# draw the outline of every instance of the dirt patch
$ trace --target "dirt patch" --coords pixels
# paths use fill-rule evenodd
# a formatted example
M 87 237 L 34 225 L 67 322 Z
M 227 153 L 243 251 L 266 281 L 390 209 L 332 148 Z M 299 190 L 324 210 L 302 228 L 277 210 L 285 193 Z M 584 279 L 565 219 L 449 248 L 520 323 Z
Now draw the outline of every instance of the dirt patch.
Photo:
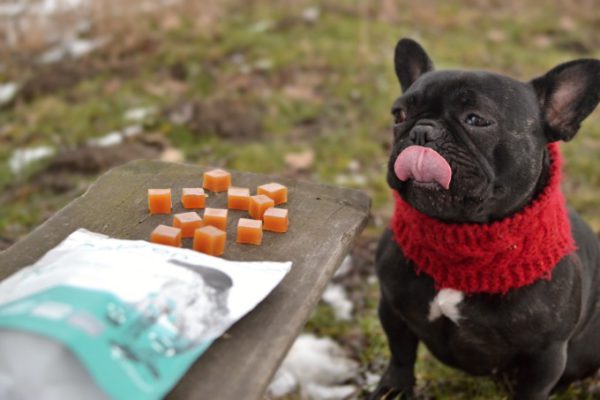
M 2 251 L 10 247 L 14 242 L 14 240 L 7 238 L 0 237 L 0 251 Z
M 174 79 L 180 81 L 186 81 L 188 78 L 189 74 L 188 69 L 184 63 L 180 61 L 174 63 L 168 67 L 170 77 Z
M 116 146 L 106 147 L 85 147 L 67 151 L 60 154 L 52 160 L 42 175 L 51 174 L 59 172 L 79 173 L 84 174 L 98 174 L 110 168 L 127 162 L 131 160 L 143 158 L 155 158 L 159 155 L 159 151 L 155 148 L 142 143 L 132 142 Z
M 149 134 L 132 141 L 127 141 L 119 145 L 107 147 L 84 147 L 63 151 L 50 161 L 47 167 L 33 178 L 34 185 L 42 190 L 47 190 L 57 194 L 65 193 L 77 187 L 77 177 L 82 175 L 91 176 L 98 175 L 111 168 L 136 159 L 158 159 L 165 148 L 169 147 L 165 138 L 157 134 Z
M 85 57 L 77 60 L 66 58 L 59 62 L 48 65 L 38 65 L 31 59 L 25 64 L 31 77 L 24 82 L 22 87 L 11 104 L 18 102 L 30 102 L 39 97 L 61 91 L 66 91 L 74 87 L 82 81 L 90 78 L 101 73 L 105 73 L 115 79 L 119 77 L 124 79 L 133 77 L 138 73 L 140 64 L 144 62 L 148 55 L 157 51 L 159 47 L 159 42 L 151 38 L 142 38 L 138 40 L 131 40 L 121 46 L 110 47 L 90 57 Z M 181 76 L 182 71 L 178 71 Z
M 58 63 L 50 67 L 41 68 L 33 72 L 33 77 L 25 83 L 16 98 L 17 101 L 21 101 L 30 102 L 37 97 L 49 93 L 54 93 L 60 90 L 66 90 L 74 86 L 82 80 L 88 78 L 94 73 L 94 69 L 87 60 L 77 63 L 78 62 L 69 61 Z
M 593 48 L 590 44 L 585 42 L 583 40 L 573 39 L 570 40 L 565 40 L 557 42 L 557 47 L 561 50 L 568 51 L 576 54 L 579 56 L 593 56 Z
M 262 110 L 255 104 L 247 104 L 240 100 L 232 99 L 219 99 L 200 102 L 186 102 L 172 107 L 166 111 L 169 119 L 174 123 L 186 126 L 196 135 L 215 134 L 223 138 L 243 141 L 256 140 L 263 137 Z

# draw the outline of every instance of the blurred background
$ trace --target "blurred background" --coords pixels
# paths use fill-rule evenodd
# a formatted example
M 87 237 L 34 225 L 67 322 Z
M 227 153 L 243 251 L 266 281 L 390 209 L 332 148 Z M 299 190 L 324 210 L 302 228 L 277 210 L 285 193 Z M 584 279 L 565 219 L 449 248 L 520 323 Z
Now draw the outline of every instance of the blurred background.
M 379 290 L 373 274 L 373 255 L 378 237 L 391 216 L 392 200 L 384 178 L 391 137 L 390 103 L 401 93 L 392 66 L 393 47 L 400 37 L 409 36 L 422 42 L 438 68 L 490 69 L 526 81 L 569 59 L 600 56 L 600 6 L 596 0 L 558 0 L 541 3 L 535 0 L 463 0 L 459 2 L 335 0 L 0 0 L 0 250 L 7 248 L 83 192 L 105 170 L 134 159 L 147 158 L 277 174 L 362 189 L 374 198 L 372 217 L 367 228 L 333 280 L 271 388 L 267 398 L 358 399 L 376 383 L 388 359 L 387 347 L 375 311 Z M 585 121 L 577 138 L 562 146 L 566 159 L 565 195 L 578 212 L 600 233 L 600 114 L 598 110 Z M 444 367 L 421 348 L 417 370 L 420 399 L 501 399 L 507 396 L 500 383 L 480 378 L 474 379 Z M 600 377 L 578 384 L 556 399 L 600 399 Z M 310 365 L 317 373 L 307 375 L 302 365 Z

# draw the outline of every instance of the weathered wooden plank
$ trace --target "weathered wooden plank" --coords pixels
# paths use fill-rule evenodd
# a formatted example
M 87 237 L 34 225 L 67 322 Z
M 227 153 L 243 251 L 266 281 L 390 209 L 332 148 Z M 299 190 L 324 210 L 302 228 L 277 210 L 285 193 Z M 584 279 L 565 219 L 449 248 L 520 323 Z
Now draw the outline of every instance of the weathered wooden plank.
M 235 229 L 238 218 L 247 214 L 241 211 L 230 211 L 227 246 L 224 258 L 235 260 L 253 260 L 294 261 L 292 270 L 280 285 L 252 312 L 232 327 L 228 335 L 214 343 L 185 376 L 168 397 L 172 399 L 259 399 L 277 367 L 308 317 L 330 278 L 358 234 L 365 225 L 370 205 L 370 199 L 360 191 L 272 177 L 251 173 L 233 172 L 234 186 L 250 187 L 253 192 L 258 185 L 275 180 L 289 186 L 289 200 L 290 230 L 285 234 L 265 232 L 262 247 L 235 244 Z M 146 207 L 146 188 L 169 187 L 173 189 L 174 212 L 182 211 L 180 200 L 181 188 L 199 186 L 203 169 L 197 166 L 145 161 L 136 161 L 112 170 L 105 174 L 82 196 L 63 209 L 24 239 L 0 254 L 0 279 L 33 262 L 79 227 L 125 239 L 146 239 L 158 223 L 170 224 L 173 216 L 161 215 L 149 216 Z M 210 195 L 207 205 L 226 208 L 226 193 Z M 184 247 L 191 247 L 190 239 L 184 239 Z

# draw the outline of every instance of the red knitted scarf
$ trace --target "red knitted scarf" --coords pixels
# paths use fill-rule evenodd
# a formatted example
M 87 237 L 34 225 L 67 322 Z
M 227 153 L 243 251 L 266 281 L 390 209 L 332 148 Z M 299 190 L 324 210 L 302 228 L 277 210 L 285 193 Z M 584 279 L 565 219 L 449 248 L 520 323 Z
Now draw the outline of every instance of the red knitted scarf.
M 554 143 L 548 146 L 551 161 L 549 182 L 541 194 L 530 204 L 518 213 L 490 224 L 461 223 L 446 223 L 419 212 L 403 200 L 395 190 L 395 210 L 391 224 L 395 239 L 406 257 L 414 262 L 417 274 L 424 272 L 433 278 L 437 289 L 452 288 L 467 293 L 505 293 L 512 289 L 528 285 L 539 279 L 550 279 L 553 267 L 565 256 L 576 249 L 572 237 L 564 199 L 560 190 L 561 168 L 562 163 L 558 145 Z

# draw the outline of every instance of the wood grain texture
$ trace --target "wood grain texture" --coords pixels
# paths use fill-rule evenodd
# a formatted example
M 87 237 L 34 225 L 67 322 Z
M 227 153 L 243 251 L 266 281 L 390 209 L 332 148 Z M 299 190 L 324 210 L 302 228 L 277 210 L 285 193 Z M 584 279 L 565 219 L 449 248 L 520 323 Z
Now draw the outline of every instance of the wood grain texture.
M 277 368 L 317 302 L 327 283 L 367 221 L 371 201 L 364 193 L 359 191 L 250 173 L 232 172 L 234 186 L 249 187 L 254 194 L 257 186 L 274 180 L 289 187 L 289 202 L 281 207 L 289 208 L 290 230 L 284 234 L 265 232 L 262 246 L 235 244 L 235 230 L 238 218 L 247 216 L 247 212 L 229 210 L 225 259 L 251 261 L 256 260 L 293 261 L 292 270 L 275 290 L 248 315 L 234 325 L 224 337 L 216 341 L 193 366 L 167 397 L 169 399 L 259 399 Z M 82 228 L 124 239 L 148 239 L 153 228 L 160 223 L 171 225 L 172 215 L 147 215 L 147 188 L 173 188 L 173 213 L 183 211 L 180 200 L 182 187 L 201 187 L 203 168 L 191 165 L 171 164 L 153 161 L 134 161 L 106 173 L 84 194 L 39 227 L 28 236 L 0 254 L 0 280 L 32 263 L 76 229 Z M 226 193 L 208 193 L 207 206 L 226 208 Z M 191 248 L 191 239 L 184 239 L 184 247 Z

